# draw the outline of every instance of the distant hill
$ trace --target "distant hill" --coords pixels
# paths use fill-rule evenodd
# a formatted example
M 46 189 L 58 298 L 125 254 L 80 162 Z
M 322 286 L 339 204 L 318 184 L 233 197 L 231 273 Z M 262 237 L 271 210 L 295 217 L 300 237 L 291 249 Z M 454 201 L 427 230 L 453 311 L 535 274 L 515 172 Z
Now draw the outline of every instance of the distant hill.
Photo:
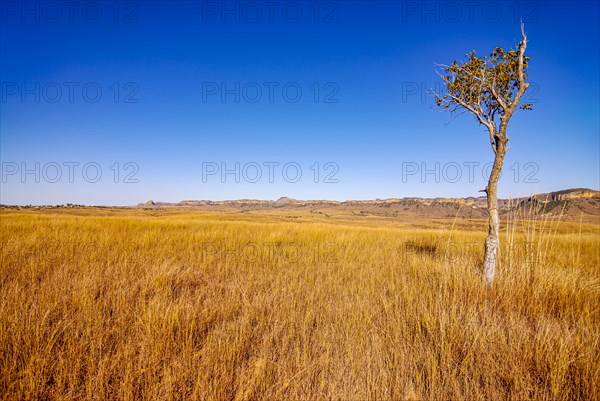
M 458 217 L 478 219 L 487 218 L 486 196 L 461 198 L 424 198 L 412 197 L 370 200 L 333 201 L 325 200 L 299 200 L 282 197 L 275 201 L 248 199 L 217 201 L 203 200 L 187 200 L 176 203 L 170 203 L 149 201 L 136 206 L 140 208 L 194 208 L 218 211 L 225 210 L 305 209 L 323 213 L 332 208 L 363 215 L 401 216 Z M 517 217 L 535 216 L 540 217 L 551 215 L 560 217 L 564 220 L 592 222 L 600 222 L 600 191 L 582 188 L 576 188 L 513 199 L 499 199 L 499 205 L 501 216 L 510 212 Z
M 173 203 L 149 200 L 132 207 L 144 210 L 169 209 L 187 209 L 206 210 L 218 212 L 225 211 L 238 212 L 299 210 L 326 216 L 337 213 L 352 215 L 409 218 L 414 217 L 483 219 L 487 219 L 486 196 L 460 198 L 425 198 L 413 197 L 367 200 L 334 201 L 326 200 L 300 200 L 284 197 L 274 200 L 243 199 L 218 201 L 202 200 L 189 200 Z M 600 224 L 600 191 L 583 188 L 575 188 L 512 199 L 498 199 L 499 209 L 502 218 L 509 213 L 514 218 L 542 218 L 547 217 L 560 218 L 560 220 Z M 68 203 L 64 205 L 32 206 L 16 206 L 0 205 L 0 208 L 23 209 L 75 209 L 92 207 Z M 111 208 L 108 206 L 93 206 L 103 208 Z

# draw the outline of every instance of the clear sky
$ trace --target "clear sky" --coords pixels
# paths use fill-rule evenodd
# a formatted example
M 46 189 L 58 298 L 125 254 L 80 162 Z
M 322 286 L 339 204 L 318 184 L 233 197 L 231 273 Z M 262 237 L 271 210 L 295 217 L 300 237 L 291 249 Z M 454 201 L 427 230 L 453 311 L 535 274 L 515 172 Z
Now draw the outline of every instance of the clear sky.
M 450 115 L 435 110 L 427 89 L 440 87 L 433 63 L 447 63 L 473 50 L 486 55 L 495 47 L 515 48 L 520 38 L 519 18 L 524 20 L 528 39 L 530 92 L 525 96 L 535 110 L 515 113 L 509 127 L 510 146 L 499 190 L 500 197 L 520 196 L 575 187 L 600 188 L 600 116 L 600 13 L 598 1 L 307 1 L 118 1 L 0 1 L 0 75 L 2 93 L 0 117 L 1 204 L 49 204 L 130 205 L 148 200 L 177 201 L 187 199 L 277 199 L 281 195 L 301 199 L 367 199 L 414 196 L 435 197 L 479 196 L 485 184 L 486 164 L 494 159 L 485 130 L 467 113 L 450 122 Z

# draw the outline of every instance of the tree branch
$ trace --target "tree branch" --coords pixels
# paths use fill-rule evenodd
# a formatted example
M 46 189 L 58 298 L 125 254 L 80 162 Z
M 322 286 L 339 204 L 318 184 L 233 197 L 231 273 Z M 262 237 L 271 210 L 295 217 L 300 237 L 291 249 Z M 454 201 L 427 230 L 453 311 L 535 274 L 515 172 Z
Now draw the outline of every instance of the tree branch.
M 483 118 L 479 111 L 474 108 L 462 100 L 462 99 L 451 94 L 448 94 L 452 99 L 463 107 L 468 110 L 477 117 L 478 121 L 483 125 L 491 129 L 491 127 L 488 121 Z
M 518 104 L 527 88 L 528 88 L 529 84 L 525 82 L 524 73 L 524 55 L 527 45 L 527 37 L 524 31 L 524 25 L 522 21 L 521 22 L 522 41 L 519 43 L 518 64 L 518 74 L 519 88 L 513 100 L 509 106 L 511 113 L 515 110 Z
M 505 110 L 507 109 L 507 105 L 504 100 L 500 97 L 496 91 L 495 84 L 495 79 L 494 79 L 491 84 L 490 87 L 491 92 L 494 97 L 498 102 L 503 109 Z

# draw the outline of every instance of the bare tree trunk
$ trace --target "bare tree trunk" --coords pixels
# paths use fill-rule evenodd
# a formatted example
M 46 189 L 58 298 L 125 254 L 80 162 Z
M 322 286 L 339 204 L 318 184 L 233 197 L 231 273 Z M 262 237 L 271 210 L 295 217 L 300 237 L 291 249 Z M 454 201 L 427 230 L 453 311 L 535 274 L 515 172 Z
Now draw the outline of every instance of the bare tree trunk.
M 486 188 L 488 216 L 488 233 L 485 243 L 483 274 L 487 286 L 492 288 L 496 269 L 500 245 L 500 222 L 498 209 L 497 188 L 505 156 L 508 149 L 506 136 L 507 126 L 512 115 L 517 109 L 523 96 L 529 85 L 525 80 L 528 57 L 524 56 L 528 41 L 521 21 L 522 39 L 518 47 L 518 53 L 513 51 L 506 52 L 500 48 L 495 49 L 489 61 L 485 61 L 475 56 L 475 51 L 467 55 L 469 61 L 461 64 L 456 60 L 449 66 L 444 66 L 444 75 L 440 74 L 449 92 L 442 96 L 435 93 L 437 106 L 452 113 L 459 111 L 467 111 L 473 114 L 479 123 L 488 129 L 490 143 L 495 155 L 493 167 Z M 522 103 L 520 109 L 531 110 L 531 104 Z
M 507 149 L 505 135 L 497 137 L 495 151 L 495 158 L 493 166 L 485 192 L 487 193 L 488 223 L 488 234 L 485 243 L 485 250 L 483 272 L 485 281 L 488 286 L 492 287 L 497 264 L 498 252 L 500 245 L 500 222 L 498 210 L 497 191 L 497 187 L 504 159 Z

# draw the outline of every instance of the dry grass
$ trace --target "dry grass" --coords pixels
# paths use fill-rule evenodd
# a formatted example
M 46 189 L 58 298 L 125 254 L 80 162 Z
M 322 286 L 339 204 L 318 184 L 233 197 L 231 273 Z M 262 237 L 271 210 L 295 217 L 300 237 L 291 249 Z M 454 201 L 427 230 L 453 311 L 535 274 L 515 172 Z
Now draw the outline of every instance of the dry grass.
M 600 230 L 594 226 L 575 226 L 546 221 L 512 220 L 506 232 L 497 284 L 491 291 L 484 287 L 478 270 L 482 257 L 483 231 L 466 231 L 460 222 L 422 222 L 423 228 L 386 219 L 335 218 L 249 214 L 213 214 L 196 212 L 76 211 L 1 211 L 0 326 L 0 398 L 26 400 L 54 399 L 193 400 L 456 400 L 599 399 L 600 313 Z

